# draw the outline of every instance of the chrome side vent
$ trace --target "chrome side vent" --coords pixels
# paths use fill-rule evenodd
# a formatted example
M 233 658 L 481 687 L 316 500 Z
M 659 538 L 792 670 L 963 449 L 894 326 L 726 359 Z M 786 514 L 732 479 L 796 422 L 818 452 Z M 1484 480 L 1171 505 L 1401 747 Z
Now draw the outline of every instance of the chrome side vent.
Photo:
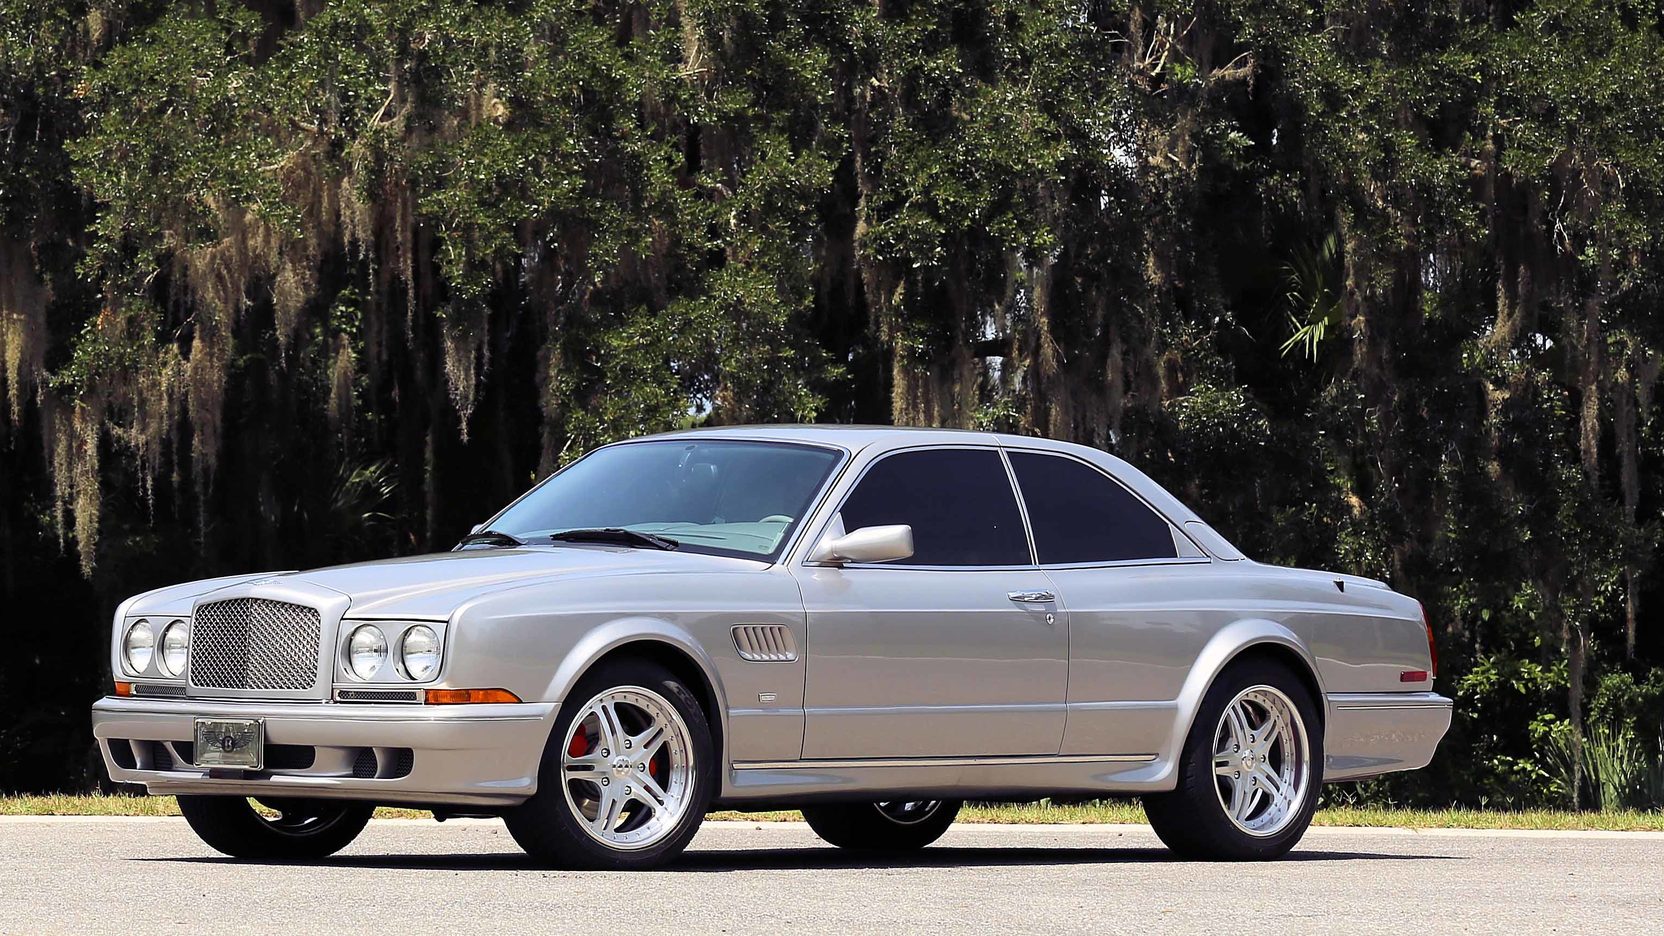
M 798 655 L 794 637 L 787 626 L 775 624 L 746 624 L 733 626 L 732 634 L 739 656 L 745 660 L 755 662 L 791 662 L 796 660 Z

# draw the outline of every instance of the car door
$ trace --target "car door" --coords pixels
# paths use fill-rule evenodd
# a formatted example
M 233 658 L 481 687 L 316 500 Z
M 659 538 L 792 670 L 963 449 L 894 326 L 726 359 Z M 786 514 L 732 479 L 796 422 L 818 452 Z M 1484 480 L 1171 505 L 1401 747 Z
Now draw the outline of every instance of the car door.
M 806 565 L 796 568 L 807 612 L 808 654 L 804 758 L 910 758 L 1056 754 L 1062 736 L 1068 665 L 1068 626 L 1055 601 L 1049 579 L 1033 565 L 1030 544 L 1002 453 L 997 448 L 939 447 L 892 451 L 869 464 L 840 506 L 837 518 L 845 532 L 876 525 L 907 524 L 913 529 L 914 555 L 882 564 Z
M 1130 755 L 1155 753 L 1173 727 L 1174 701 L 1201 647 L 1212 633 L 1215 614 L 1199 590 L 1198 573 L 1208 566 L 1208 559 L 1159 513 L 1099 467 L 1060 453 L 1011 449 L 1008 454 L 1030 524 L 1038 561 L 1069 611 L 1071 636 L 1067 731 L 1060 751 L 1067 755 Z

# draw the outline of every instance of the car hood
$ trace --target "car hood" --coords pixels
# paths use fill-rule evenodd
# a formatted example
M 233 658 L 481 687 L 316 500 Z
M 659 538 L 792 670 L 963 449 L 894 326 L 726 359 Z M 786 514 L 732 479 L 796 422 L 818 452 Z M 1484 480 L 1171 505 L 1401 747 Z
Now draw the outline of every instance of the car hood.
M 446 618 L 460 606 L 487 593 L 558 579 L 674 572 L 708 572 L 765 569 L 766 564 L 759 561 L 677 552 L 585 545 L 499 549 L 472 549 L 375 561 L 293 572 L 274 573 L 197 583 L 208 588 L 181 586 L 144 596 L 129 613 L 151 613 L 150 604 L 206 601 L 261 585 L 309 585 L 341 594 L 350 599 L 346 616 Z

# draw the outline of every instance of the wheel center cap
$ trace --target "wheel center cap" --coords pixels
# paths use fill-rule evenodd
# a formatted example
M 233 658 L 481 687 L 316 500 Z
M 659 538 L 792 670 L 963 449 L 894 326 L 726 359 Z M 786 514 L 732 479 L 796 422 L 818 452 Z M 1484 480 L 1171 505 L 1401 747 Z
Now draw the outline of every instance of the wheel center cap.
M 630 760 L 621 756 L 615 758 L 611 766 L 611 773 L 616 777 L 622 779 L 629 775 L 631 772 Z
M 1242 759 L 1243 771 L 1252 772 L 1255 768 L 1257 762 L 1255 756 L 1251 754 L 1245 754 Z

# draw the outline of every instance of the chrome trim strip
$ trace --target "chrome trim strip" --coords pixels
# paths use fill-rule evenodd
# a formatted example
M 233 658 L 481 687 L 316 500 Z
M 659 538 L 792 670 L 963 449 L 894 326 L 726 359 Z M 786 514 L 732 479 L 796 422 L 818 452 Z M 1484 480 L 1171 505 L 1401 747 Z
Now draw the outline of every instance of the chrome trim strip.
M 94 704 L 95 736 L 100 737 L 96 722 L 131 716 L 264 718 L 271 722 L 282 721 L 308 722 L 326 725 L 341 722 L 358 722 L 393 725 L 411 725 L 435 723 L 467 723 L 477 721 L 543 721 L 556 709 L 557 703 L 494 703 L 447 705 L 420 705 L 372 703 L 331 703 L 294 700 L 218 699 L 191 698 L 192 706 L 184 708 L 174 700 L 144 700 L 127 697 L 105 696 Z
M 1052 756 L 1038 755 L 1003 757 L 977 757 L 817 760 L 758 762 L 736 762 L 731 765 L 736 770 L 846 769 L 867 767 L 884 768 L 1045 765 L 1062 764 L 1123 763 L 1144 763 L 1154 761 L 1158 755 L 1152 754 L 1131 755 Z
M 1105 701 L 1092 701 L 1068 702 L 1070 712 L 1081 711 L 1129 710 L 1137 711 L 1166 709 L 1171 710 L 1177 709 L 1178 705 L 1176 700 L 1161 701 L 1157 700 L 1109 700 Z
M 1033 703 L 868 706 L 828 707 L 805 707 L 807 715 L 893 715 L 916 714 L 974 714 L 1039 713 L 1066 712 L 1070 704 L 1063 702 Z M 1043 757 L 1047 755 L 1028 755 L 1032 757 Z
M 1017 503 L 1028 546 L 1030 565 L 1040 566 L 1038 556 L 1038 546 L 1029 512 L 1008 453 L 1001 445 L 997 450 L 1009 484 Z
M 1381 693 L 1332 693 L 1327 696 L 1327 702 L 1338 711 L 1379 711 L 1402 710 L 1453 709 L 1452 699 L 1431 692 L 1396 693 L 1385 692 Z

